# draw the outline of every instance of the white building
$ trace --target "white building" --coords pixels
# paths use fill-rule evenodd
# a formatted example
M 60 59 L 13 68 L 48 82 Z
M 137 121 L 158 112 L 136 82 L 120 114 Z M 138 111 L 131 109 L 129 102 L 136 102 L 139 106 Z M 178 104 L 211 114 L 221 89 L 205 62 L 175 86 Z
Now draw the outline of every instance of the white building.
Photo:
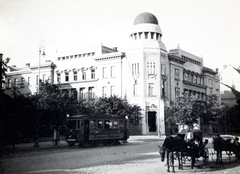
M 139 105 L 142 109 L 142 118 L 141 123 L 137 128 L 139 134 L 153 134 L 164 135 L 166 129 L 165 122 L 166 118 L 170 116 L 169 113 L 165 112 L 177 96 L 184 92 L 190 95 L 196 95 L 200 98 L 204 99 L 205 95 L 212 93 L 220 96 L 219 89 L 219 77 L 217 72 L 203 66 L 203 59 L 178 48 L 168 51 L 161 39 L 163 35 L 157 19 L 152 13 L 141 13 L 135 19 L 133 24 L 131 33 L 129 33 L 129 47 L 126 53 L 120 52 L 115 48 L 109 48 L 100 44 L 96 46 L 74 51 L 62 53 L 57 53 L 52 62 L 41 62 L 40 79 L 45 80 L 49 80 L 55 83 L 61 83 L 61 89 L 70 90 L 75 98 L 79 100 L 90 100 L 105 96 L 117 95 L 119 97 L 127 97 L 130 103 Z M 28 65 L 23 68 L 12 67 L 8 73 L 6 94 L 12 92 L 12 86 L 21 86 L 20 90 L 24 94 L 33 94 L 37 92 L 39 71 L 38 70 L 38 65 L 32 66 Z

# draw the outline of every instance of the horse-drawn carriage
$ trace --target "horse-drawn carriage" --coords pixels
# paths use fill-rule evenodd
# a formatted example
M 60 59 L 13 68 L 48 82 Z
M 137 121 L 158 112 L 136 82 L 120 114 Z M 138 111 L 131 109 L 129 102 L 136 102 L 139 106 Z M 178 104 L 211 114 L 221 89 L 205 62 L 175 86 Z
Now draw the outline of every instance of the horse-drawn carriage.
M 179 169 L 183 169 L 183 164 L 184 164 L 188 161 L 192 162 L 191 163 L 191 168 L 193 168 L 195 164 L 197 159 L 201 157 L 203 158 L 203 164 L 207 164 L 209 160 L 209 152 L 207 147 L 205 146 L 208 144 L 208 140 L 203 141 L 203 133 L 201 130 L 197 129 L 183 129 L 175 136 L 166 137 L 162 146 L 161 148 L 159 145 L 160 151 L 159 151 L 161 158 L 163 162 L 165 157 L 165 152 L 167 155 L 167 161 L 168 171 L 170 171 L 170 167 L 171 165 L 174 173 L 174 159 L 178 159 L 179 167 Z M 187 134 L 191 134 L 193 136 L 192 137 L 189 141 L 187 140 L 186 139 Z
M 229 158 L 229 162 L 231 159 L 231 155 L 234 154 L 235 154 L 237 161 L 240 157 L 240 148 L 239 141 L 238 143 L 239 138 L 231 135 L 216 135 L 218 136 L 213 136 L 212 140 L 213 146 L 213 148 L 216 153 L 216 163 L 221 163 L 223 162 L 222 155 L 222 151 L 225 151 Z
M 203 158 L 203 164 L 207 164 L 209 161 L 209 151 L 207 147 L 206 146 L 208 143 L 208 139 L 205 139 L 205 141 L 203 141 L 203 133 L 201 130 L 197 129 L 190 129 L 189 132 L 193 134 L 193 138 L 189 141 L 191 142 L 186 142 L 185 137 L 187 133 L 188 130 L 184 129 L 183 130 L 179 132 L 178 136 L 179 136 L 185 141 L 187 145 L 187 149 L 183 154 L 184 159 L 182 159 L 186 161 L 186 160 L 190 161 L 191 160 L 190 157 L 192 156 L 196 159 L 192 159 L 194 160 L 197 159 L 201 157 Z M 183 162 L 184 164 L 184 161 Z M 194 162 L 195 164 L 195 161 Z

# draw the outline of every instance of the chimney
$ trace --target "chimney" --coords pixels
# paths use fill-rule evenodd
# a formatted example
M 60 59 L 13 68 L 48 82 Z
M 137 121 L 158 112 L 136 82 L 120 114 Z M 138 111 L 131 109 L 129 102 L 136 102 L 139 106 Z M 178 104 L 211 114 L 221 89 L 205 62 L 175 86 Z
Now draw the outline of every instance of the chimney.
M 26 67 L 30 67 L 30 63 L 26 63 Z
M 117 47 L 112 47 L 114 48 L 112 49 L 117 51 Z

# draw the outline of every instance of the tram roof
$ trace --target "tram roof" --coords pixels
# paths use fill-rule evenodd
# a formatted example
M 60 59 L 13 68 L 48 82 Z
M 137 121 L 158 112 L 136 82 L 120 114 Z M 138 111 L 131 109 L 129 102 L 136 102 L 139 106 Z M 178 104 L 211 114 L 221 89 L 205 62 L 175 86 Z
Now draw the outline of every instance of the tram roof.
M 120 116 L 112 116 L 98 115 L 92 115 L 83 114 L 79 115 L 76 115 L 70 116 L 66 119 L 125 119 L 124 117 Z

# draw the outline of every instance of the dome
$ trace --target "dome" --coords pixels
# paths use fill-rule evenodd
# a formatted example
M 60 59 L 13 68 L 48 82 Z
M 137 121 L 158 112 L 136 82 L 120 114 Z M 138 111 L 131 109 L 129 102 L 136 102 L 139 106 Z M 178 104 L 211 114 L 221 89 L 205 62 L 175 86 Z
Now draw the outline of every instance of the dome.
M 134 23 L 134 25 L 146 23 L 154 24 L 158 25 L 158 21 L 156 17 L 152 14 L 147 12 L 145 12 L 140 14 L 135 18 Z

